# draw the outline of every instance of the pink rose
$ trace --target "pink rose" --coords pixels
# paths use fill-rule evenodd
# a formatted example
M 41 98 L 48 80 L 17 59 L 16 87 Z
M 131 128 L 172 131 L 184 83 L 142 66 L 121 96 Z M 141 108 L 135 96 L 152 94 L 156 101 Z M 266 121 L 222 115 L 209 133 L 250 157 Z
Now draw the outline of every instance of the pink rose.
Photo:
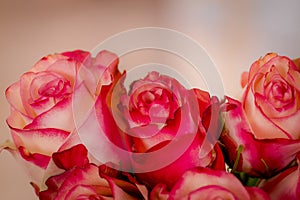
M 211 200 L 216 199 L 231 199 L 256 200 L 270 199 L 266 193 L 262 190 L 258 188 L 254 187 L 244 187 L 234 175 L 229 173 L 225 171 L 216 170 L 212 170 L 207 168 L 200 168 L 202 169 L 193 170 L 185 172 L 183 176 L 182 176 L 171 190 L 170 193 L 162 183 L 158 185 L 151 191 L 150 195 L 150 199 L 155 200 L 161 200 L 165 199 L 172 200 L 199 199 Z
M 137 185 L 133 178 L 128 174 L 123 174 L 112 169 L 108 168 L 104 165 L 98 166 L 90 162 L 88 156 L 88 152 L 84 145 L 78 144 L 70 148 L 53 154 L 52 158 L 54 163 L 60 170 L 56 170 L 57 174 L 53 175 L 46 180 L 47 189 L 38 192 L 39 200 L 70 199 L 136 199 L 141 199 L 146 198 L 142 195 L 147 195 L 147 191 L 145 187 L 140 185 Z
M 240 102 L 228 97 L 227 110 L 224 115 L 225 117 L 225 128 L 221 140 L 225 145 L 231 167 L 235 164 L 234 170 L 241 171 L 257 176 L 269 177 L 281 170 L 294 160 L 297 153 L 300 152 L 300 128 L 299 124 L 300 118 L 300 73 L 293 61 L 286 57 L 273 54 L 267 54 L 266 56 L 253 63 L 249 73 L 244 73 L 242 77 L 242 84 L 244 88 L 243 96 Z
M 274 177 L 271 178 L 260 183 L 259 187 L 269 194 L 272 200 L 279 200 L 284 199 L 295 200 L 299 199 L 300 195 L 300 169 L 299 165 L 300 159 L 300 155 L 297 156 L 297 161 L 298 165 L 289 168 L 284 170 L 284 171 Z
M 96 97 L 96 89 L 98 77 L 101 75 L 106 67 L 107 60 L 111 60 L 114 55 L 105 51 L 99 53 L 96 58 L 91 58 L 90 53 L 82 51 L 74 51 L 72 52 L 67 52 L 47 56 L 38 61 L 31 70 L 23 74 L 18 82 L 11 85 L 6 91 L 6 96 L 11 108 L 11 113 L 7 120 L 7 124 L 9 125 L 14 143 L 21 156 L 26 160 L 42 168 L 46 168 L 50 159 L 52 153 L 58 150 L 58 149 L 66 138 L 75 128 L 74 113 L 80 111 L 85 110 Z M 74 95 L 81 96 L 81 98 L 73 98 Z M 80 114 L 75 115 L 78 119 L 79 120 Z
M 136 81 L 131 84 L 129 93 L 124 92 L 121 98 L 121 105 L 119 108 L 129 124 L 125 131 L 131 142 L 129 150 L 140 155 L 146 155 L 141 159 L 137 159 L 133 154 L 132 163 L 133 171 L 137 174 L 138 180 L 150 187 L 154 187 L 157 183 L 164 183 L 170 188 L 181 176 L 186 170 L 198 167 L 209 167 L 221 169 L 225 167 L 222 154 L 218 145 L 208 143 L 204 148 L 202 145 L 207 134 L 206 129 L 211 125 L 210 130 L 212 135 L 217 134 L 218 120 L 218 110 L 213 120 L 210 112 L 213 106 L 217 108 L 219 104 L 216 98 L 211 98 L 208 93 L 197 89 L 191 90 L 187 90 L 175 79 L 165 75 L 160 75 L 158 72 L 152 71 L 144 78 Z M 159 156 L 153 153 L 160 151 Z

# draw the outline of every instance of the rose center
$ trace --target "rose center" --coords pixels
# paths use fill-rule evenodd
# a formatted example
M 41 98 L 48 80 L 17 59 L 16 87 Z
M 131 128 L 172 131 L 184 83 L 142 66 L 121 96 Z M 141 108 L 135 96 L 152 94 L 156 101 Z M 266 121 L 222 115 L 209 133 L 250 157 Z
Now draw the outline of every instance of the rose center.
M 274 81 L 270 83 L 271 84 L 267 87 L 268 93 L 268 99 L 276 109 L 280 109 L 293 101 L 293 92 L 290 86 L 290 85 L 285 82 L 281 81 Z
M 67 80 L 66 82 L 60 79 L 55 79 L 57 80 L 53 80 L 43 85 L 39 88 L 38 92 L 41 96 L 50 97 L 59 98 L 68 94 L 70 94 L 70 84 Z
M 143 122 L 143 124 L 156 123 L 165 123 L 166 119 L 173 117 L 174 113 L 174 107 L 178 107 L 178 103 L 173 96 L 172 92 L 169 91 L 163 88 L 155 87 L 149 88 L 145 87 L 137 90 L 130 96 L 130 106 L 129 108 L 131 116 L 134 120 L 134 121 Z

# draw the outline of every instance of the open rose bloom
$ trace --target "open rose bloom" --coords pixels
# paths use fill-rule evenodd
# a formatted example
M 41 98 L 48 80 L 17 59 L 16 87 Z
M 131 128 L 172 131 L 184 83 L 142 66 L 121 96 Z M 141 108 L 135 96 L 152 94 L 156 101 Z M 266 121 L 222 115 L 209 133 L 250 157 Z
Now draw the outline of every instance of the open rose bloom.
M 111 52 L 101 51 L 93 58 L 89 52 L 81 51 L 74 51 L 45 56 L 29 71 L 23 74 L 17 82 L 8 87 L 6 96 L 11 108 L 7 123 L 11 131 L 12 141 L 4 144 L 0 148 L 10 151 L 25 167 L 29 173 L 31 184 L 38 198 L 42 200 L 89 199 L 179 199 L 280 199 L 286 195 L 291 199 L 299 199 L 299 184 L 300 120 L 300 85 L 299 60 L 293 61 L 286 57 L 269 54 L 255 62 L 248 73 L 242 75 L 243 97 L 240 99 L 227 98 L 222 100 L 198 88 L 185 88 L 177 79 L 155 71 L 149 71 L 145 77 L 138 77 L 126 87 L 126 71 L 122 72 L 118 69 L 119 58 Z
M 224 152 L 229 165 L 234 172 L 241 172 L 258 179 L 263 178 L 269 179 L 275 176 L 279 176 L 283 178 L 287 172 L 281 172 L 291 167 L 297 168 L 296 158 L 300 151 L 300 131 L 299 126 L 300 118 L 300 103 L 299 99 L 300 95 L 300 73 L 298 64 L 287 57 L 278 55 L 274 53 L 270 53 L 253 63 L 249 72 L 243 74 L 241 82 L 244 88 L 242 98 L 236 100 L 227 96 L 227 102 L 224 106 L 224 111 L 223 116 L 225 120 L 225 127 L 221 139 L 222 143 L 225 145 Z M 283 189 L 277 191 L 276 195 L 273 194 L 272 199 L 280 199 L 284 196 L 290 196 L 290 199 L 299 199 L 299 182 L 294 181 L 287 185 L 281 185 Z M 277 187 L 275 184 L 267 184 L 263 189 L 267 188 L 267 192 L 272 191 Z M 296 188 L 283 193 L 282 192 L 291 187 Z M 295 180 L 299 180 L 299 174 L 295 174 Z M 282 195 L 289 193 L 289 195 Z

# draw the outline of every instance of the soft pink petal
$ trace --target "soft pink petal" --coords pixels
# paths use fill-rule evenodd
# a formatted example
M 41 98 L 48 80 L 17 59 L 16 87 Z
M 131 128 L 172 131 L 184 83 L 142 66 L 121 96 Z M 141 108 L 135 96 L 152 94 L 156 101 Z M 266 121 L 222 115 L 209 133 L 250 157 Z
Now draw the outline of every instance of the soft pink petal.
M 287 133 L 282 130 L 270 121 L 256 105 L 255 102 L 255 97 L 252 92 L 251 93 L 248 89 L 248 93 L 247 90 L 244 97 L 243 107 L 246 115 L 247 115 L 247 119 L 251 125 L 251 128 L 256 138 L 260 139 L 273 138 L 288 138 Z
M 35 118 L 32 122 L 25 127 L 23 128 L 28 129 L 37 129 L 50 128 L 48 127 L 60 129 L 65 131 L 70 132 L 75 128 L 73 116 L 72 105 L 72 100 L 71 98 L 67 98 L 59 102 L 53 107 Z
M 19 147 L 20 146 L 25 146 L 28 151 L 33 153 L 37 152 L 46 155 L 50 156 L 53 152 L 57 151 L 69 134 L 69 132 L 51 128 L 39 129 L 26 130 L 16 129 L 10 126 L 11 130 L 12 136 L 16 145 Z
M 65 200 L 75 200 L 73 199 L 80 200 L 84 200 L 93 199 L 98 199 L 99 197 L 97 193 L 93 187 L 84 185 L 77 185 L 71 189 L 70 190 L 67 195 L 66 194 Z
M 20 81 L 17 82 L 11 85 L 7 88 L 5 93 L 6 95 L 7 100 L 9 103 L 11 107 L 25 115 L 27 115 L 27 114 L 23 106 L 22 97 L 21 99 L 20 92 Z
M 224 199 L 229 200 L 238 200 L 234 193 L 223 187 L 212 185 L 208 186 L 202 187 L 192 192 L 188 195 L 188 199 L 191 200 L 205 199 L 206 200 Z
M 12 154 L 16 160 L 19 165 L 24 169 L 24 171 L 28 176 L 30 181 L 38 184 L 42 182 L 44 171 L 45 173 L 45 167 L 47 162 L 49 161 L 50 157 L 43 155 L 34 154 L 34 155 L 29 152 L 23 147 L 17 148 L 14 143 L 10 141 L 6 141 L 6 142 L 0 145 L 0 153 L 2 152 L 1 151 L 5 150 Z M 26 155 L 21 155 L 23 153 Z M 42 158 L 42 160 L 39 159 Z
M 239 199 L 250 199 L 248 193 L 244 187 L 234 175 L 226 172 L 227 171 L 215 171 L 207 168 L 203 168 L 200 170 L 187 171 L 182 177 L 176 184 L 172 190 L 170 194 L 173 199 L 187 199 L 191 192 L 195 191 L 207 186 L 217 186 L 231 192 L 235 196 Z
M 52 54 L 54 55 L 49 55 L 44 57 L 37 62 L 30 71 L 34 72 L 35 73 L 41 72 L 42 71 L 46 71 L 48 67 L 54 63 L 58 60 L 63 60 L 67 59 L 67 57 L 62 55 L 63 54 Z
M 35 111 L 33 109 L 30 105 L 30 103 L 33 103 L 33 101 L 31 98 L 30 93 L 30 89 L 31 83 L 35 75 L 33 72 L 27 72 L 22 75 L 20 79 L 20 93 L 23 106 L 26 112 L 30 117 L 34 118 L 36 115 Z

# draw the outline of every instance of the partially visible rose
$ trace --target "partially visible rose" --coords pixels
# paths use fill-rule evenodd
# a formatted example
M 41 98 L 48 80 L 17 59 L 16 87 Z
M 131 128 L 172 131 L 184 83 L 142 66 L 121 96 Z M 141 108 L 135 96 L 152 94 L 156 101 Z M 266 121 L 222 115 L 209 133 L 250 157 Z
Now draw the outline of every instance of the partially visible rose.
M 208 134 L 206 129 L 210 126 L 211 136 L 217 135 L 218 119 L 218 112 L 213 116 L 217 119 L 210 119 L 211 115 L 210 111 L 213 103 L 216 106 L 220 105 L 217 99 L 210 97 L 209 93 L 196 89 L 189 90 L 185 88 L 175 79 L 168 76 L 159 74 L 158 72 L 152 71 L 144 78 L 136 81 L 131 84 L 129 91 L 121 96 L 121 102 L 118 107 L 121 111 L 128 123 L 128 127 L 125 131 L 130 138 L 131 144 L 130 151 L 144 155 L 149 155 L 153 152 L 160 150 L 162 151 L 159 158 L 156 157 L 146 156 L 141 160 L 137 160 L 133 155 L 132 162 L 132 167 L 139 180 L 150 188 L 159 183 L 165 183 L 170 189 L 186 170 L 198 167 L 209 167 L 223 169 L 225 166 L 222 153 L 219 148 L 218 144 L 208 144 L 206 148 L 202 148 L 205 138 Z M 171 143 L 174 145 L 171 149 L 164 151 Z M 163 162 L 174 157 L 170 162 L 162 165 Z M 192 137 L 187 147 L 182 146 Z M 205 126 L 203 118 L 207 118 Z
M 284 171 L 274 177 L 271 178 L 260 183 L 259 186 L 260 187 L 269 194 L 272 200 L 279 200 L 283 199 L 296 200 L 300 198 L 300 165 L 299 167 L 300 159 L 300 155 L 298 155 L 297 158 L 297 166 L 294 166 L 284 170 Z
M 36 63 L 32 69 L 21 76 L 20 80 L 10 86 L 6 91 L 6 96 L 11 108 L 11 113 L 7 120 L 7 124 L 9 125 L 14 143 L 21 156 L 27 161 L 44 169 L 47 167 L 52 153 L 58 150 L 58 149 L 66 138 L 75 128 L 74 109 L 76 109 L 84 116 L 84 111 L 96 97 L 96 89 L 98 77 L 101 75 L 106 67 L 107 60 L 112 60 L 112 57 L 117 58 L 114 54 L 104 51 L 100 52 L 96 58 L 92 58 L 89 52 L 79 51 L 66 52 L 47 56 Z M 80 114 L 76 114 L 76 120 L 80 120 Z M 73 98 L 75 94 L 81 98 Z
M 166 188 L 162 183 L 158 185 L 150 192 L 150 198 L 153 200 L 168 200 L 202 199 L 208 200 L 219 199 L 231 199 L 256 200 L 266 200 L 270 199 L 266 193 L 262 190 L 258 188 L 254 187 L 244 187 L 240 181 L 232 174 L 225 171 L 217 170 L 213 170 L 206 168 L 201 169 L 193 170 L 185 172 L 183 176 L 182 176 L 171 190 L 169 193 Z
M 243 96 L 240 102 L 228 97 L 227 100 L 226 111 L 224 112 L 225 122 L 225 128 L 221 138 L 226 147 L 224 149 L 227 155 L 230 166 L 237 171 L 242 171 L 255 176 L 269 177 L 277 173 L 291 163 L 295 158 L 297 153 L 300 152 L 300 128 L 299 124 L 300 118 L 300 73 L 293 61 L 286 57 L 278 55 L 274 54 L 268 54 L 264 57 L 253 63 L 249 73 L 244 73 L 242 77 L 242 84 L 244 88 Z
M 300 127 L 297 125 L 300 120 L 300 73 L 294 62 L 289 58 L 272 53 L 273 54 L 268 54 L 254 63 L 252 65 L 249 72 L 245 87 L 244 95 L 242 101 L 243 106 L 245 113 L 253 131 L 254 136 L 259 139 L 274 138 L 300 139 Z
M 121 173 L 109 168 L 104 165 L 98 166 L 90 162 L 88 156 L 88 152 L 84 145 L 78 144 L 70 148 L 53 154 L 52 159 L 56 166 L 62 170 L 57 172 L 59 173 L 49 177 L 46 181 L 46 189 L 38 192 L 39 198 L 40 200 L 81 199 L 143 199 L 145 194 L 147 191 L 142 185 L 137 185 L 133 178 L 129 175 Z

